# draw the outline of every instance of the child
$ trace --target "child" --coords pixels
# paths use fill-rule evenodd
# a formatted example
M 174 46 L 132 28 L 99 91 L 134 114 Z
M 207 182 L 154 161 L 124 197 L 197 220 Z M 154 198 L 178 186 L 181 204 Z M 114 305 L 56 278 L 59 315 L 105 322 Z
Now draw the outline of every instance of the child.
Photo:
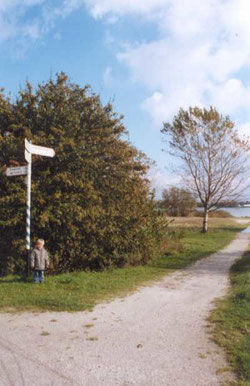
M 49 258 L 48 253 L 44 247 L 45 241 L 41 239 L 38 239 L 35 247 L 31 253 L 30 260 L 30 266 L 33 271 L 33 279 L 34 283 L 38 283 L 38 277 L 41 284 L 44 282 L 44 272 L 47 267 L 48 269 L 49 263 Z

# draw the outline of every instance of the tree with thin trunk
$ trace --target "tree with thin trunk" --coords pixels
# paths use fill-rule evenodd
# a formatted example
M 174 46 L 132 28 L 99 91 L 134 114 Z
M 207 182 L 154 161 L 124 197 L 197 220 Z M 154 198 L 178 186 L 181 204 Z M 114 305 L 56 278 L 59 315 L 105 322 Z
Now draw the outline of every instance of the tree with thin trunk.
M 249 144 L 247 139 L 241 140 L 238 135 L 233 123 L 228 116 L 221 116 L 213 106 L 208 109 L 201 109 L 197 107 L 190 107 L 188 111 L 180 109 L 178 114 L 174 118 L 172 124 L 165 123 L 161 131 L 164 135 L 164 142 L 166 142 L 171 154 L 181 159 L 181 173 L 185 185 L 191 193 L 195 194 L 198 199 L 201 203 L 204 211 L 202 232 L 207 232 L 208 226 L 208 213 L 216 208 L 222 200 L 235 200 L 246 187 L 245 180 L 245 175 L 247 168 L 247 163 Z

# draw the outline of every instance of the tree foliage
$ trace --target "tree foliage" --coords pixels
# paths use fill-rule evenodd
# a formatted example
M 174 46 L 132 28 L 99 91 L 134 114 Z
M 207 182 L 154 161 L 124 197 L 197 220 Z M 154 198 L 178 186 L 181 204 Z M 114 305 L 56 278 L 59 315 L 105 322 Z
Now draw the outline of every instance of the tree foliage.
M 203 232 L 207 231 L 208 212 L 214 209 L 221 201 L 235 199 L 239 194 L 240 189 L 243 185 L 246 168 L 247 153 L 249 146 L 246 140 L 240 140 L 234 127 L 234 123 L 230 119 L 219 114 L 215 108 L 211 107 L 209 110 L 196 107 L 190 107 L 188 111 L 180 109 L 179 113 L 175 116 L 172 124 L 165 122 L 162 132 L 165 136 L 167 142 L 170 146 L 172 154 L 180 158 L 182 162 L 182 175 L 186 186 L 200 201 L 204 209 L 204 215 Z
M 125 139 L 126 132 L 121 118 L 114 112 L 111 103 L 102 106 L 99 97 L 92 92 L 89 87 L 82 87 L 71 83 L 66 75 L 61 72 L 56 79 L 39 85 L 35 91 L 29 83 L 19 93 L 16 101 L 12 102 L 1 93 L 0 98 L 0 161 L 2 168 L 0 175 L 0 227 L 1 237 L 0 268 L 2 272 L 21 270 L 24 264 L 25 242 L 25 214 L 26 192 L 25 177 L 7 178 L 4 173 L 5 166 L 24 165 L 24 137 L 36 144 L 54 148 L 57 155 L 52 159 L 33 155 L 32 170 L 32 239 L 39 237 L 44 238 L 51 253 L 53 266 L 56 272 L 84 269 L 96 269 L 127 264 L 144 264 L 150 257 L 159 233 L 153 201 L 150 196 L 148 182 L 145 176 L 149 166 L 148 159 Z
M 175 187 L 172 187 L 168 189 L 164 189 L 162 196 L 161 207 L 166 209 L 169 216 L 174 216 L 172 217 L 179 216 L 188 216 L 196 207 L 197 206 L 195 198 L 193 196 L 188 190 Z

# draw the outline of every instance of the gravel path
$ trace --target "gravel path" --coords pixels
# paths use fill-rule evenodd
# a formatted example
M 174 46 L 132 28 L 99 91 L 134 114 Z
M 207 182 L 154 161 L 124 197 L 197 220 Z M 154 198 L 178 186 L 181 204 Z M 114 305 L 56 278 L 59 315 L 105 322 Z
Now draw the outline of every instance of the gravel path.
M 96 386 L 103 385 L 172 386 L 219 385 L 221 380 L 217 370 L 227 365 L 223 352 L 210 339 L 210 328 L 206 320 L 213 306 L 214 299 L 223 295 L 229 283 L 228 270 L 236 258 L 240 257 L 248 245 L 250 227 L 243 232 L 224 250 L 197 263 L 188 269 L 167 277 L 162 281 L 149 287 L 145 287 L 123 299 L 119 298 L 109 303 L 98 305 L 93 312 L 64 313 L 47 313 L 0 314 L 0 385 L 28 386 L 51 385 L 81 385 Z M 225 373 L 227 377 L 233 375 Z

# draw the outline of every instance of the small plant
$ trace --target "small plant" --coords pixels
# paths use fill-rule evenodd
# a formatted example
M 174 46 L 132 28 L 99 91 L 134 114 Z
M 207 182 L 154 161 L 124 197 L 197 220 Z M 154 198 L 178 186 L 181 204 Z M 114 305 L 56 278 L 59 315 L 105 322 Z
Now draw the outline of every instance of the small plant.
M 84 325 L 84 327 L 89 328 L 94 327 L 94 324 L 92 323 L 88 323 Z
M 92 341 L 97 341 L 98 339 L 98 337 L 88 337 L 87 340 Z
M 40 334 L 43 336 L 47 336 L 51 334 L 47 331 L 44 331 Z

